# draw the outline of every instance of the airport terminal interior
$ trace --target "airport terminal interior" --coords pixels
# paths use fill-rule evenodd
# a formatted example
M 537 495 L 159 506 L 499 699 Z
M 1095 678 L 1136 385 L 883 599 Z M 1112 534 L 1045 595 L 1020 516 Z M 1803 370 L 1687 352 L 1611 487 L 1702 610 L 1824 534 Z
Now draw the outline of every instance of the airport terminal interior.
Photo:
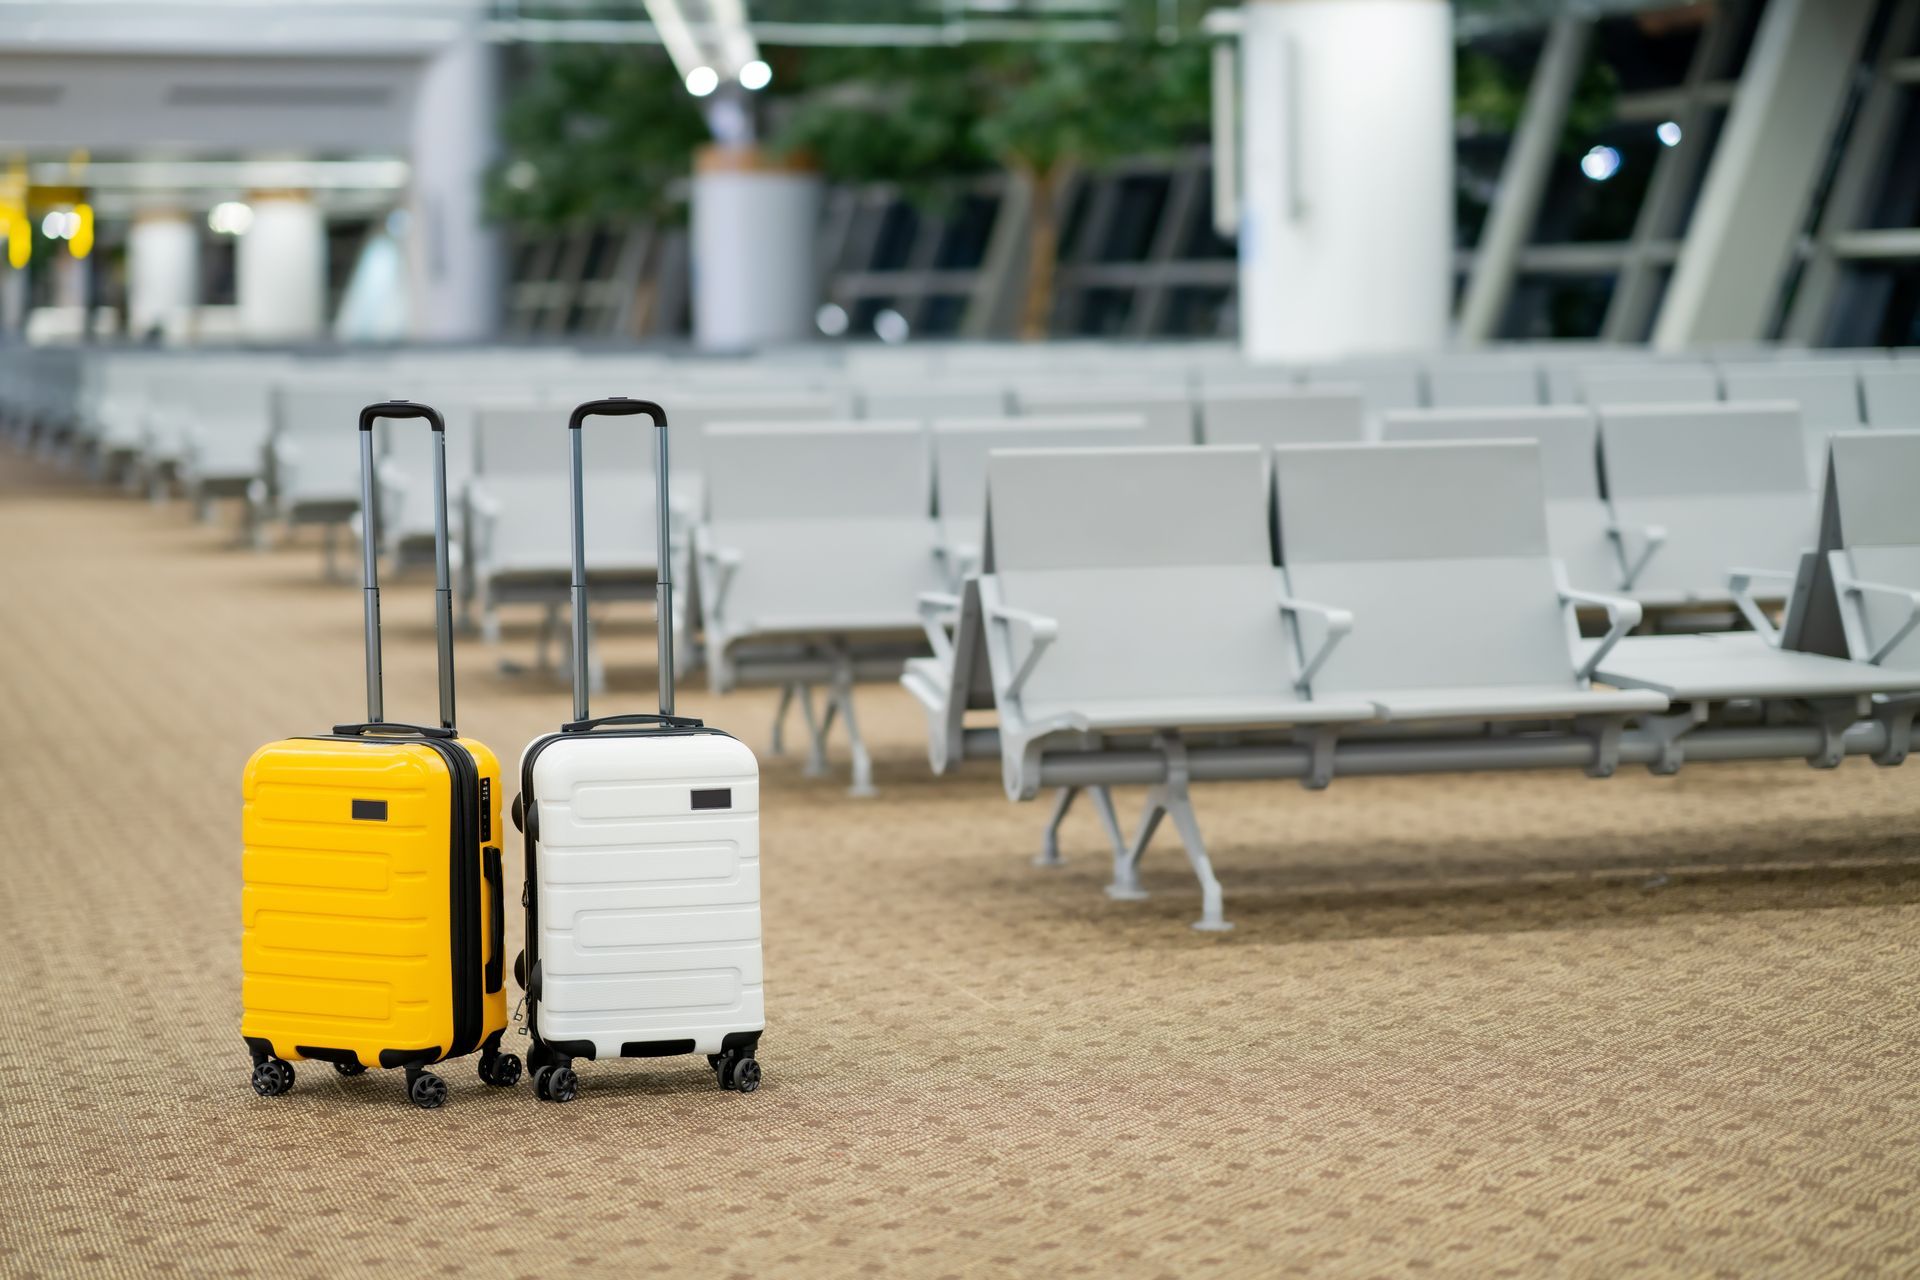
M 1800 1276 L 1920 1274 L 1920 406 L 1920 0 L 0 0 L 0 788 L 12 799 L 0 935 L 0 1275 Z

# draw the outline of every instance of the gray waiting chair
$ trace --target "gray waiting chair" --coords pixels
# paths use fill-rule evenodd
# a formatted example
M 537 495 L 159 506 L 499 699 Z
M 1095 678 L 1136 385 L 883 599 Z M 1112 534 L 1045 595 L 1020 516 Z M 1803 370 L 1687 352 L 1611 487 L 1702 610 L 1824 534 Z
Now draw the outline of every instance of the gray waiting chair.
M 1368 408 L 1361 390 L 1355 386 L 1330 385 L 1281 390 L 1207 391 L 1200 400 L 1200 440 L 1207 445 L 1270 445 L 1290 443 L 1360 442 L 1365 436 Z
M 1821 542 L 1837 598 L 1839 619 L 1849 655 L 1859 661 L 1889 668 L 1920 668 L 1920 505 L 1914 498 L 1920 479 L 1920 431 L 1878 430 L 1836 434 L 1831 441 L 1831 461 Z
M 1541 405 L 1543 392 L 1540 372 L 1532 363 L 1514 359 L 1462 359 L 1457 357 L 1436 360 L 1428 364 L 1426 371 L 1429 405 L 1435 409 L 1518 408 Z
M 948 586 L 937 556 L 927 433 L 912 424 L 851 424 L 713 425 L 705 434 L 708 511 L 694 533 L 703 638 L 710 681 L 720 693 L 743 683 L 776 684 L 783 690 L 775 723 L 775 749 L 790 705 L 799 701 L 811 738 L 808 773 L 824 772 L 826 736 L 836 716 L 845 722 L 852 758 L 853 794 L 872 794 L 871 762 L 855 716 L 852 685 L 865 676 L 898 677 L 907 658 L 921 652 L 922 627 L 916 601 Z M 815 685 L 827 686 L 826 710 L 816 718 L 812 694 Z
M 1592 410 L 1578 406 L 1539 406 L 1530 408 L 1418 410 L 1386 415 L 1382 425 L 1383 441 L 1536 440 L 1540 443 L 1549 544 L 1554 556 L 1561 561 L 1570 585 L 1593 592 L 1614 592 L 1621 588 L 1621 566 L 1610 531 L 1613 519 L 1601 494 L 1597 448 L 1597 424 Z
M 1146 433 L 1145 418 L 1135 413 L 1075 417 L 971 418 L 935 421 L 932 434 L 936 510 L 940 537 L 938 546 L 951 589 L 958 592 L 961 582 L 979 569 L 984 536 L 988 457 L 994 450 L 1014 448 L 1110 448 L 1143 443 Z
M 1637 404 L 1684 404 L 1709 403 L 1720 399 L 1719 381 L 1714 368 L 1703 364 L 1658 364 L 1654 365 L 1603 365 L 1583 369 L 1577 378 L 1581 402 L 1597 407 Z
M 1861 367 L 1860 376 L 1865 423 L 1876 429 L 1920 429 L 1920 359 L 1876 367 Z
M 1082 752 L 1117 738 L 1141 739 L 1166 761 L 1166 775 L 1151 788 L 1140 826 L 1126 848 L 1116 850 L 1112 895 L 1139 897 L 1138 862 L 1163 817 L 1172 817 L 1203 893 L 1202 929 L 1225 928 L 1220 891 L 1194 816 L 1183 762 L 1186 735 L 1356 722 L 1372 717 L 1372 705 L 1358 698 L 1309 698 L 1303 688 L 1337 637 L 1302 654 L 1286 619 L 1291 611 L 1343 622 L 1337 611 L 1287 598 L 1271 557 L 1269 469 L 1257 447 L 1001 451 L 989 460 L 988 567 L 978 579 L 979 604 L 998 717 L 1003 773 L 1010 796 L 1021 800 L 1037 794 L 1049 751 Z
M 1319 664 L 1309 683 L 1314 696 L 1367 701 L 1381 719 L 1398 722 L 1614 720 L 1667 707 L 1660 695 L 1594 688 L 1591 679 L 1598 658 L 1641 619 L 1634 602 L 1568 587 L 1549 547 L 1539 446 L 1529 441 L 1283 447 L 1275 451 L 1280 556 L 1293 593 L 1327 602 L 1351 614 L 1351 632 Z M 1594 653 L 1578 654 L 1575 606 L 1604 607 L 1611 623 L 1606 641 Z M 1300 642 L 1306 652 L 1326 642 L 1325 625 L 1308 615 L 1299 616 Z
M 1812 544 L 1814 500 L 1806 469 L 1798 410 L 1791 404 L 1602 407 L 1599 411 L 1602 471 L 1622 563 L 1622 591 L 1652 608 L 1730 603 L 1729 574 L 1739 569 L 1778 585 L 1765 596 L 1781 600 L 1802 551 Z
M 1817 478 L 1825 462 L 1827 437 L 1836 431 L 1857 430 L 1862 423 L 1859 378 L 1850 363 L 1797 360 L 1723 366 L 1720 372 L 1727 402 L 1784 402 L 1796 404 L 1800 411 L 1808 475 Z
M 1195 441 L 1194 411 L 1183 383 L 1128 384 L 1123 380 L 1127 371 L 1123 365 L 1114 370 L 1116 377 L 1088 377 L 1083 380 L 1017 386 L 1013 394 L 1015 415 L 1054 417 L 1123 414 L 1136 414 L 1144 419 L 1148 443 L 1156 445 L 1188 445 Z

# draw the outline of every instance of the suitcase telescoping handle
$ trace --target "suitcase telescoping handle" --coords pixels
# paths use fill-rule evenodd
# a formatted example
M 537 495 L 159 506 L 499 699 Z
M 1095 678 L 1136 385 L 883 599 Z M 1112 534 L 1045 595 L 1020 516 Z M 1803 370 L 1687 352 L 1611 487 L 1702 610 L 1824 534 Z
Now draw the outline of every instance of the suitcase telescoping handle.
M 336 732 L 355 733 L 376 732 L 384 728 L 378 576 L 378 515 L 374 479 L 373 425 L 380 419 L 425 418 L 433 432 L 433 478 L 436 569 L 435 627 L 438 646 L 439 701 L 441 729 L 435 736 L 453 736 L 455 721 L 451 576 L 449 550 L 444 421 L 431 406 L 407 401 L 390 401 L 366 406 L 359 415 L 359 442 L 361 466 L 367 692 L 368 712 L 366 725 L 336 726 Z
M 656 441 L 657 589 L 656 595 L 657 615 L 660 718 L 677 723 L 674 714 L 673 606 L 668 482 L 669 474 L 668 424 L 665 412 L 656 402 L 618 397 L 584 402 L 573 410 L 568 421 L 571 446 L 572 583 L 571 590 L 574 720 L 569 729 L 584 725 L 590 718 L 587 642 L 587 597 L 584 534 L 584 484 L 581 427 L 589 417 L 646 415 L 654 424 Z

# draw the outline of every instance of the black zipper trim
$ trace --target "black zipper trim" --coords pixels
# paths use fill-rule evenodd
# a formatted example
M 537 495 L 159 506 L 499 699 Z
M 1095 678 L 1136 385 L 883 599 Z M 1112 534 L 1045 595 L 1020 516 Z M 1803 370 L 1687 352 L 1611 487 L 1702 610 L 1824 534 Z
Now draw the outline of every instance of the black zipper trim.
M 535 740 L 522 756 L 520 789 L 524 852 L 525 958 L 523 990 L 526 1004 L 526 1027 L 536 1051 L 545 1044 L 539 1030 L 537 989 L 545 984 L 535 982 L 536 967 L 539 963 L 538 940 L 537 816 L 532 785 L 534 763 L 545 747 L 559 741 L 580 741 L 598 738 L 638 738 L 712 735 L 733 738 L 730 733 L 708 726 L 553 732 Z
M 427 737 L 389 736 L 375 739 L 350 735 L 316 735 L 317 740 L 347 741 L 373 745 L 419 742 L 441 755 L 449 770 L 451 799 L 449 889 L 453 1023 L 451 1045 L 429 1062 L 464 1056 L 475 1050 L 481 1037 L 484 1000 L 480 990 L 483 980 L 480 938 L 481 889 L 477 831 L 479 792 L 479 769 L 471 754 L 458 741 Z

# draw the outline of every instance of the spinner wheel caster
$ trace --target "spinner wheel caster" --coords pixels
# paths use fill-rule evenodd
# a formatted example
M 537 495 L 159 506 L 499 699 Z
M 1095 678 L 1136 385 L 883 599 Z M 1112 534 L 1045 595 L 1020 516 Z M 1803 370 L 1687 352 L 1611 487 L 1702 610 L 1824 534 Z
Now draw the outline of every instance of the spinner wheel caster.
M 536 1096 L 542 1100 L 560 1103 L 571 1102 L 577 1095 L 578 1082 L 576 1073 L 568 1066 L 543 1067 L 536 1071 L 534 1078 Z
M 433 1073 L 423 1071 L 410 1077 L 408 1083 L 408 1098 L 415 1106 L 428 1110 L 441 1108 L 447 1100 L 448 1090 L 445 1081 Z
M 363 1064 L 356 1060 L 337 1062 L 333 1064 L 336 1073 L 343 1078 L 357 1077 L 365 1073 L 367 1069 Z
M 497 1088 L 508 1088 L 518 1083 L 522 1073 L 522 1062 L 516 1054 L 504 1054 L 482 1055 L 478 1070 L 479 1077 L 484 1083 Z
M 267 1057 L 253 1066 L 250 1083 L 258 1096 L 269 1097 L 284 1095 L 293 1087 L 295 1076 L 294 1069 L 290 1063 L 274 1057 Z

